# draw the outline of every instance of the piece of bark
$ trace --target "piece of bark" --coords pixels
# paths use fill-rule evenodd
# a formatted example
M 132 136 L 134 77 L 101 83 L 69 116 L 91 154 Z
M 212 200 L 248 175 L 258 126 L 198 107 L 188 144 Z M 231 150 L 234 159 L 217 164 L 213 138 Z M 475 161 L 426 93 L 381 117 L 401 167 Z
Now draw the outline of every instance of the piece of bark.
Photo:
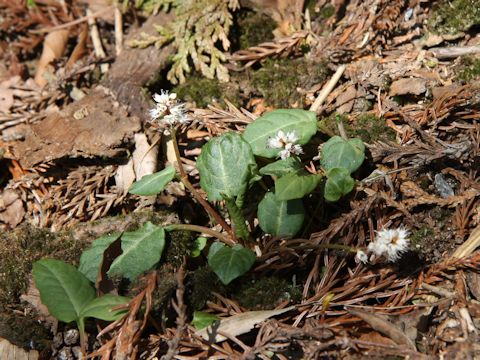
M 146 48 L 124 48 L 122 52 L 113 64 L 103 85 L 109 88 L 115 95 L 120 103 L 125 106 L 129 112 L 143 120 L 148 116 L 148 110 L 152 107 L 150 98 L 145 95 L 142 88 L 157 77 L 161 70 L 166 67 L 169 58 L 173 53 L 174 49 L 173 45 L 168 45 L 160 49 L 154 46 L 150 46 Z M 154 26 L 163 25 L 172 20 L 172 16 L 164 13 L 160 13 L 155 16 L 151 16 L 140 29 L 134 30 L 126 39 L 127 45 L 130 40 L 139 38 L 142 33 L 150 35 L 159 35 Z
M 123 144 L 141 128 L 139 119 L 135 117 L 129 117 L 125 109 L 118 105 L 114 106 L 111 96 L 98 88 L 82 99 L 73 103 L 60 112 L 51 114 L 40 122 L 32 125 L 27 130 L 24 141 L 18 141 L 13 148 L 12 152 L 24 168 L 28 168 L 42 162 L 68 157 L 112 157 L 117 156 L 124 151 Z
M 142 88 L 158 74 L 166 66 L 168 58 L 173 53 L 173 46 L 168 46 L 161 49 L 152 46 L 144 49 L 136 48 L 126 49 L 117 58 L 108 75 L 108 79 L 89 93 L 82 99 L 67 106 L 60 112 L 48 115 L 44 120 L 32 125 L 26 131 L 24 139 L 12 144 L 12 152 L 23 167 L 28 168 L 40 163 L 65 157 L 111 157 L 119 155 L 131 142 L 133 135 L 141 129 L 141 121 L 147 118 L 150 101 L 143 93 Z M 172 18 L 168 15 L 161 13 L 149 18 L 141 28 L 132 32 L 129 38 L 137 38 L 142 32 L 153 36 L 156 32 L 154 25 L 164 24 Z M 110 90 L 105 92 L 105 86 Z

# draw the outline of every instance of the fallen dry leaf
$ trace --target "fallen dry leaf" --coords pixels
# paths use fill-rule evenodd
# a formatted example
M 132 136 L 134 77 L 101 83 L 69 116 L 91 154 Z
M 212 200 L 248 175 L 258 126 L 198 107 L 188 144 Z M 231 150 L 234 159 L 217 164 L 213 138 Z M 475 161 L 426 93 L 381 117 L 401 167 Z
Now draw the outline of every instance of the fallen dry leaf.
M 427 81 L 423 79 L 419 78 L 403 78 L 393 82 L 391 85 L 389 95 L 392 96 L 412 94 L 415 95 L 420 95 L 426 92 L 427 88 Z
M 0 83 L 0 112 L 8 113 L 10 109 L 13 105 L 14 103 L 13 90 L 9 89 L 8 87 L 4 86 L 4 83 Z
M 26 294 L 22 294 L 20 297 L 21 300 L 26 302 L 30 304 L 34 308 L 38 314 L 42 319 L 49 327 L 52 333 L 56 333 L 58 325 L 58 320 L 52 316 L 50 314 L 46 306 L 41 302 L 39 290 L 37 288 L 33 280 L 33 276 L 30 276 L 29 283 Z M 1 356 L 0 359 L 4 359 Z
M 387 320 L 378 315 L 364 311 L 351 309 L 349 308 L 346 310 L 353 315 L 357 316 L 371 326 L 375 330 L 387 336 L 394 341 L 399 345 L 403 345 L 407 346 L 410 350 L 416 350 L 415 344 L 398 328 Z
M 286 308 L 277 310 L 252 311 L 246 312 L 222 319 L 218 325 L 212 328 L 212 326 L 196 331 L 195 335 L 203 337 L 206 341 L 221 342 L 227 339 L 226 337 L 219 334 L 219 332 L 227 334 L 231 336 L 237 336 L 249 332 L 255 325 L 260 323 L 269 318 L 289 311 L 295 309 L 294 305 Z
M 47 84 L 48 82 L 44 75 L 47 72 L 49 72 L 49 66 L 52 61 L 61 57 L 65 49 L 68 40 L 69 30 L 64 29 L 51 32 L 47 34 L 44 40 L 42 54 L 38 64 L 37 70 L 35 74 L 35 81 L 38 85 L 43 86 Z
M 11 189 L 6 189 L 1 193 L 0 198 L 0 221 L 9 225 L 9 227 L 14 228 L 23 220 L 25 213 L 23 202 L 15 191 Z
M 152 144 L 149 144 L 146 135 L 143 133 L 139 133 L 134 135 L 135 149 L 132 155 L 135 174 L 136 180 L 140 180 L 143 176 L 152 174 L 156 171 L 157 167 L 157 162 L 159 146 L 158 141 L 156 141 Z

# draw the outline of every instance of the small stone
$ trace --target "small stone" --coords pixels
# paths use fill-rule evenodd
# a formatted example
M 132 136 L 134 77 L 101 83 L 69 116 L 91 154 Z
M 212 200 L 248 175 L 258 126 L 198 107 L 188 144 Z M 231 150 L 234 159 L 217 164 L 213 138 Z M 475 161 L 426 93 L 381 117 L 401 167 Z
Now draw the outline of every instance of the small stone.
M 57 350 L 61 348 L 63 344 L 63 333 L 59 332 L 53 337 L 52 344 L 52 348 Z
M 452 187 L 447 181 L 441 173 L 437 173 L 434 178 L 434 184 L 437 191 L 443 199 L 444 198 L 448 198 L 455 195 Z
M 57 359 L 60 360 L 75 360 L 74 355 L 73 355 L 70 347 L 63 347 L 59 352 L 57 356 Z
M 81 351 L 81 347 L 79 346 L 75 346 L 71 348 L 71 350 L 76 360 L 77 359 L 84 359 L 84 357 Z
M 76 345 L 79 339 L 79 333 L 77 329 L 69 329 L 71 330 L 67 330 L 64 334 L 64 343 L 67 345 Z

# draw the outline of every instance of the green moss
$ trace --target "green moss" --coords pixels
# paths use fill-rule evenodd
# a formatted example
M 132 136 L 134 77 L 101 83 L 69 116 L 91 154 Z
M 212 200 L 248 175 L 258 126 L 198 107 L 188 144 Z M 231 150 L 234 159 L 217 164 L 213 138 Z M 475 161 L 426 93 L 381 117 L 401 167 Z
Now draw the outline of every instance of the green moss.
M 303 102 L 304 95 L 298 90 L 308 90 L 313 86 L 325 80 L 330 73 L 324 62 L 318 62 L 301 58 L 299 59 L 267 59 L 261 68 L 251 73 L 252 85 L 258 94 L 265 98 L 267 104 L 276 108 L 303 107 Z
M 5 232 L 0 235 L 0 305 L 13 304 L 18 302 L 18 296 L 26 291 L 29 276 L 33 262 L 45 257 L 60 259 L 70 263 L 77 264 L 81 253 L 87 246 L 87 242 L 80 241 L 76 241 L 73 237 L 71 232 L 66 232 L 52 233 L 47 230 L 35 228 L 25 224 L 10 232 Z
M 457 79 L 465 82 L 469 82 L 475 80 L 480 79 L 480 58 L 468 57 L 462 57 L 459 64 L 457 72 Z
M 184 257 L 189 255 L 191 251 L 193 245 L 194 237 L 192 233 L 188 231 L 171 231 L 166 234 L 166 248 L 164 254 L 164 258 L 166 263 L 170 264 L 176 267 L 180 266 L 183 262 Z
M 422 243 L 425 239 L 431 238 L 435 235 L 433 229 L 426 225 L 422 225 L 419 229 L 411 233 L 410 240 L 412 247 L 414 247 L 418 244 Z
M 473 26 L 480 24 L 480 8 L 478 0 L 453 0 L 451 1 L 443 0 L 438 2 L 437 2 L 428 21 L 428 26 L 432 32 L 443 34 L 456 34 L 463 31 L 466 31 Z
M 280 303 L 287 300 L 297 302 L 301 297 L 301 291 L 290 284 L 286 280 L 275 277 L 264 277 L 255 281 L 242 284 L 239 291 L 235 295 L 236 298 L 240 305 L 252 310 L 262 310 L 273 309 Z
M 235 34 L 233 34 L 238 40 L 238 47 L 241 49 L 246 49 L 250 47 L 255 46 L 261 43 L 273 40 L 273 32 L 277 26 L 274 20 L 270 17 L 263 13 L 258 13 L 248 10 L 241 10 L 237 18 L 237 25 L 234 30 Z
M 377 141 L 391 141 L 395 140 L 395 131 L 386 125 L 385 119 L 374 116 L 373 114 L 363 114 L 358 117 L 354 125 L 351 126 L 351 130 L 349 136 L 361 138 L 365 143 L 371 143 Z
M 385 120 L 372 114 L 365 113 L 359 116 L 354 123 L 351 123 L 346 115 L 341 114 L 332 114 L 327 117 L 322 118 L 319 122 L 319 130 L 330 136 L 339 135 L 337 121 L 342 121 L 348 137 L 356 137 L 367 143 L 371 143 L 375 141 L 391 141 L 395 140 L 395 134 L 394 130 L 387 126 Z
M 316 0 L 308 0 L 305 7 L 309 10 L 310 16 L 312 20 L 321 19 L 325 20 L 331 17 L 335 14 L 335 8 L 331 4 L 327 4 L 322 7 L 321 8 L 317 6 L 318 1 Z
M 204 308 L 207 301 L 213 299 L 212 291 L 223 293 L 225 288 L 215 273 L 207 266 L 197 268 L 193 273 L 190 273 L 187 279 L 187 294 L 186 298 L 190 306 L 195 310 L 200 310 Z
M 235 105 L 240 106 L 240 101 L 238 85 L 233 82 L 225 83 L 221 83 L 215 79 L 208 79 L 197 74 L 195 74 L 187 78 L 186 82 L 173 88 L 172 92 L 176 93 L 178 98 L 183 101 L 194 102 L 198 108 L 205 108 L 209 105 L 216 102 L 224 105 L 224 99 L 227 99 Z

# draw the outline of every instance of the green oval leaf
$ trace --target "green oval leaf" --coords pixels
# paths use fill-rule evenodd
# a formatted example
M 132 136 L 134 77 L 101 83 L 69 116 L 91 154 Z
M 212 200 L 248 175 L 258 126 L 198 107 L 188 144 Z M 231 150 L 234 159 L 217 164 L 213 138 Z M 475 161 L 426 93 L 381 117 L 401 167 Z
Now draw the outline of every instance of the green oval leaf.
M 36 286 L 39 290 L 42 303 L 47 306 L 50 314 L 59 320 L 68 323 L 75 320 L 76 322 L 80 317 L 81 311 L 84 306 L 92 301 L 95 297 L 95 291 L 86 277 L 73 266 L 62 261 L 53 259 L 43 259 L 33 263 L 33 275 Z
M 195 311 L 193 315 L 192 325 L 198 330 L 200 330 L 209 326 L 220 320 L 220 318 L 213 314 L 208 313 L 199 311 Z
M 91 317 L 107 321 L 114 321 L 122 317 L 127 311 L 127 309 L 117 310 L 111 310 L 115 307 L 126 304 L 131 300 L 129 298 L 111 294 L 107 294 L 100 297 L 94 299 L 89 303 L 85 305 L 82 309 L 79 317 L 84 318 Z
M 259 225 L 264 232 L 271 234 L 276 237 L 289 238 L 294 236 L 301 228 L 304 220 L 305 212 L 302 201 L 299 199 L 284 201 L 278 200 L 273 192 L 268 192 L 259 204 L 258 207 L 258 217 Z
M 135 279 L 138 276 L 155 265 L 160 259 L 165 243 L 165 232 L 163 228 L 155 225 L 150 222 L 146 222 L 143 227 L 135 231 L 123 233 L 121 240 L 122 254 L 114 260 L 108 272 L 108 276 L 119 274 L 131 280 Z
M 321 164 L 327 171 L 334 168 L 346 168 L 351 174 L 360 167 L 364 160 L 365 145 L 363 143 L 360 139 L 351 139 L 347 140 L 337 136 L 333 136 L 322 146 L 321 155 Z
M 111 234 L 105 235 L 95 240 L 92 244 L 90 248 L 84 251 L 81 255 L 80 260 L 80 264 L 78 270 L 86 276 L 91 282 L 95 283 L 97 277 L 98 271 L 103 259 L 103 254 L 106 249 L 123 234 L 121 233 L 113 233 Z
M 207 144 L 202 147 L 201 153 L 197 160 L 197 167 L 200 174 L 200 185 L 207 193 L 209 200 L 214 201 L 222 200 L 224 197 L 233 198 L 244 194 L 252 180 L 256 179 L 257 171 L 258 173 L 256 162 L 249 144 L 237 133 L 230 132 L 210 140 Z
M 208 263 L 217 276 L 219 277 L 223 284 L 227 285 L 233 280 L 239 277 L 248 271 L 254 263 L 256 258 L 255 254 L 249 249 L 237 244 L 230 248 L 221 243 L 217 242 L 211 246 L 208 256 Z
M 343 196 L 347 194 L 352 191 L 355 182 L 353 178 L 351 178 L 350 174 L 347 169 L 343 168 L 334 168 L 329 170 L 327 174 L 327 180 L 325 186 L 324 192 L 324 196 L 327 201 L 337 201 Z
M 267 143 L 268 139 L 277 135 L 278 131 L 289 132 L 294 131 L 299 139 L 297 143 L 302 144 L 306 144 L 317 131 L 317 126 L 316 115 L 314 112 L 298 109 L 278 109 L 264 114 L 246 127 L 243 138 L 251 145 L 254 155 L 270 158 L 276 157 L 281 149 L 272 149 L 267 147 Z
M 295 173 L 303 169 L 302 163 L 295 157 L 288 157 L 288 158 L 276 161 L 261 168 L 258 172 L 262 175 L 268 175 L 280 177 L 287 174 L 291 173 Z
M 286 175 L 281 177 L 275 181 L 275 195 L 278 200 L 286 200 L 299 199 L 312 192 L 318 185 L 322 177 L 320 174 L 310 174 L 305 171 L 301 171 L 296 173 L 290 173 Z
M 144 196 L 150 196 L 155 195 L 161 192 L 170 181 L 172 181 L 175 176 L 176 171 L 173 166 L 168 166 L 160 171 L 153 174 L 143 176 L 139 181 L 133 183 L 129 190 L 129 193 Z

